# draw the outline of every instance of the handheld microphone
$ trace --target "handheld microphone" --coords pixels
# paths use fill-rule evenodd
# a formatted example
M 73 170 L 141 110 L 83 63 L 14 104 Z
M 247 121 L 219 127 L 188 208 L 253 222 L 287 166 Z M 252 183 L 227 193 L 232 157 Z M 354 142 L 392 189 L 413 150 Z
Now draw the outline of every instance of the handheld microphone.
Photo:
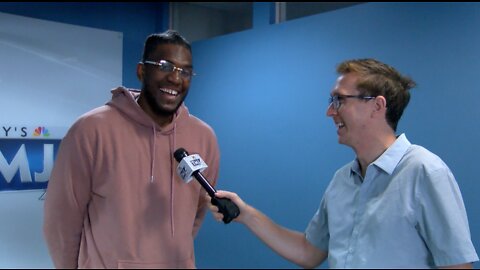
M 203 176 L 202 172 L 207 166 L 203 160 L 197 154 L 193 155 L 189 155 L 187 151 L 182 148 L 178 148 L 174 153 L 174 157 L 179 163 L 177 168 L 177 172 L 182 179 L 187 183 L 190 181 L 192 176 L 198 181 L 207 192 L 211 198 L 211 202 L 218 207 L 220 212 L 224 215 L 223 222 L 227 224 L 239 215 L 240 211 L 237 205 L 227 198 L 217 198 L 215 195 L 216 190 L 211 186 L 207 179 Z

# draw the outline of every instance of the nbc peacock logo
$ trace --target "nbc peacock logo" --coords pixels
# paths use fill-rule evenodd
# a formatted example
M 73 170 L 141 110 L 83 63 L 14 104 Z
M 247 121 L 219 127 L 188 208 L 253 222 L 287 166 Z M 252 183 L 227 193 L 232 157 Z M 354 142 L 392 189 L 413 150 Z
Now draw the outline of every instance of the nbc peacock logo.
M 38 126 L 40 127 L 35 128 L 33 135 L 34 137 L 38 137 L 40 136 L 45 137 L 49 137 L 50 135 L 49 130 L 42 126 Z

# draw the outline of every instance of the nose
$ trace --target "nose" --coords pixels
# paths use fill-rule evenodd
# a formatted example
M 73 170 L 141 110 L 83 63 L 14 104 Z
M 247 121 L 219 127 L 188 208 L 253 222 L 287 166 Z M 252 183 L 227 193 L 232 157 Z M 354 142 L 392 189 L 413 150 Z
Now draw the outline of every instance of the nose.
M 329 104 L 329 105 L 327 109 L 326 114 L 328 117 L 332 117 L 337 114 L 337 110 L 334 109 L 333 103 Z
M 170 81 L 178 83 L 178 82 L 182 80 L 182 78 L 180 74 L 181 69 L 175 67 L 173 71 L 168 74 L 168 77 Z

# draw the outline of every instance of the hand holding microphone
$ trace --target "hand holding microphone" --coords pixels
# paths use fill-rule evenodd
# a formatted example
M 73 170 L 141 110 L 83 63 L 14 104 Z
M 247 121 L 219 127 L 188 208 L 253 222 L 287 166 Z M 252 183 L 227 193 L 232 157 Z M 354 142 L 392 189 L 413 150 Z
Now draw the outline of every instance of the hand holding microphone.
M 214 195 L 216 191 L 210 184 L 207 179 L 200 173 L 208 167 L 198 154 L 190 155 L 188 153 L 185 149 L 179 147 L 174 153 L 174 157 L 179 163 L 177 168 L 177 172 L 182 179 L 187 183 L 192 180 L 192 176 L 196 178 L 197 180 L 207 192 L 211 198 L 212 204 L 217 206 L 220 212 L 224 215 L 223 222 L 227 224 L 239 215 L 240 211 L 237 205 L 227 198 L 219 198 Z

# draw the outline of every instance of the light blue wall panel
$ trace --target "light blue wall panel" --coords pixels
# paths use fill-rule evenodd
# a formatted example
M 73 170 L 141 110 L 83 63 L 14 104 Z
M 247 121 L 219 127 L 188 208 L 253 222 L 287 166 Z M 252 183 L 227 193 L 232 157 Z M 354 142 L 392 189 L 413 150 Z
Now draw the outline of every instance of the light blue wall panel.
M 317 207 L 323 193 L 335 170 L 355 157 L 353 151 L 337 143 L 336 132 L 332 120 L 326 117 L 327 99 L 336 78 L 335 66 L 345 59 L 373 57 L 392 65 L 418 82 L 418 87 L 412 90 L 412 99 L 399 126 L 398 133 L 405 132 L 412 143 L 421 144 L 444 159 L 456 176 L 465 200 L 475 247 L 480 245 L 480 200 L 478 194 L 480 187 L 477 170 L 480 128 L 480 93 L 478 83 L 480 72 L 480 34 L 480 5 L 476 3 L 439 3 L 435 4 L 407 3 L 369 3 L 264 27 L 194 43 L 195 66 L 199 74 L 192 83 L 191 93 L 187 102 L 193 112 L 210 123 L 217 132 L 222 154 L 219 188 L 237 192 L 249 203 L 257 207 L 277 222 L 289 228 L 303 231 Z M 226 225 L 217 223 L 208 218 L 197 240 L 198 267 L 219 268 L 237 267 L 242 268 L 288 268 L 294 266 L 272 252 L 239 224 Z

